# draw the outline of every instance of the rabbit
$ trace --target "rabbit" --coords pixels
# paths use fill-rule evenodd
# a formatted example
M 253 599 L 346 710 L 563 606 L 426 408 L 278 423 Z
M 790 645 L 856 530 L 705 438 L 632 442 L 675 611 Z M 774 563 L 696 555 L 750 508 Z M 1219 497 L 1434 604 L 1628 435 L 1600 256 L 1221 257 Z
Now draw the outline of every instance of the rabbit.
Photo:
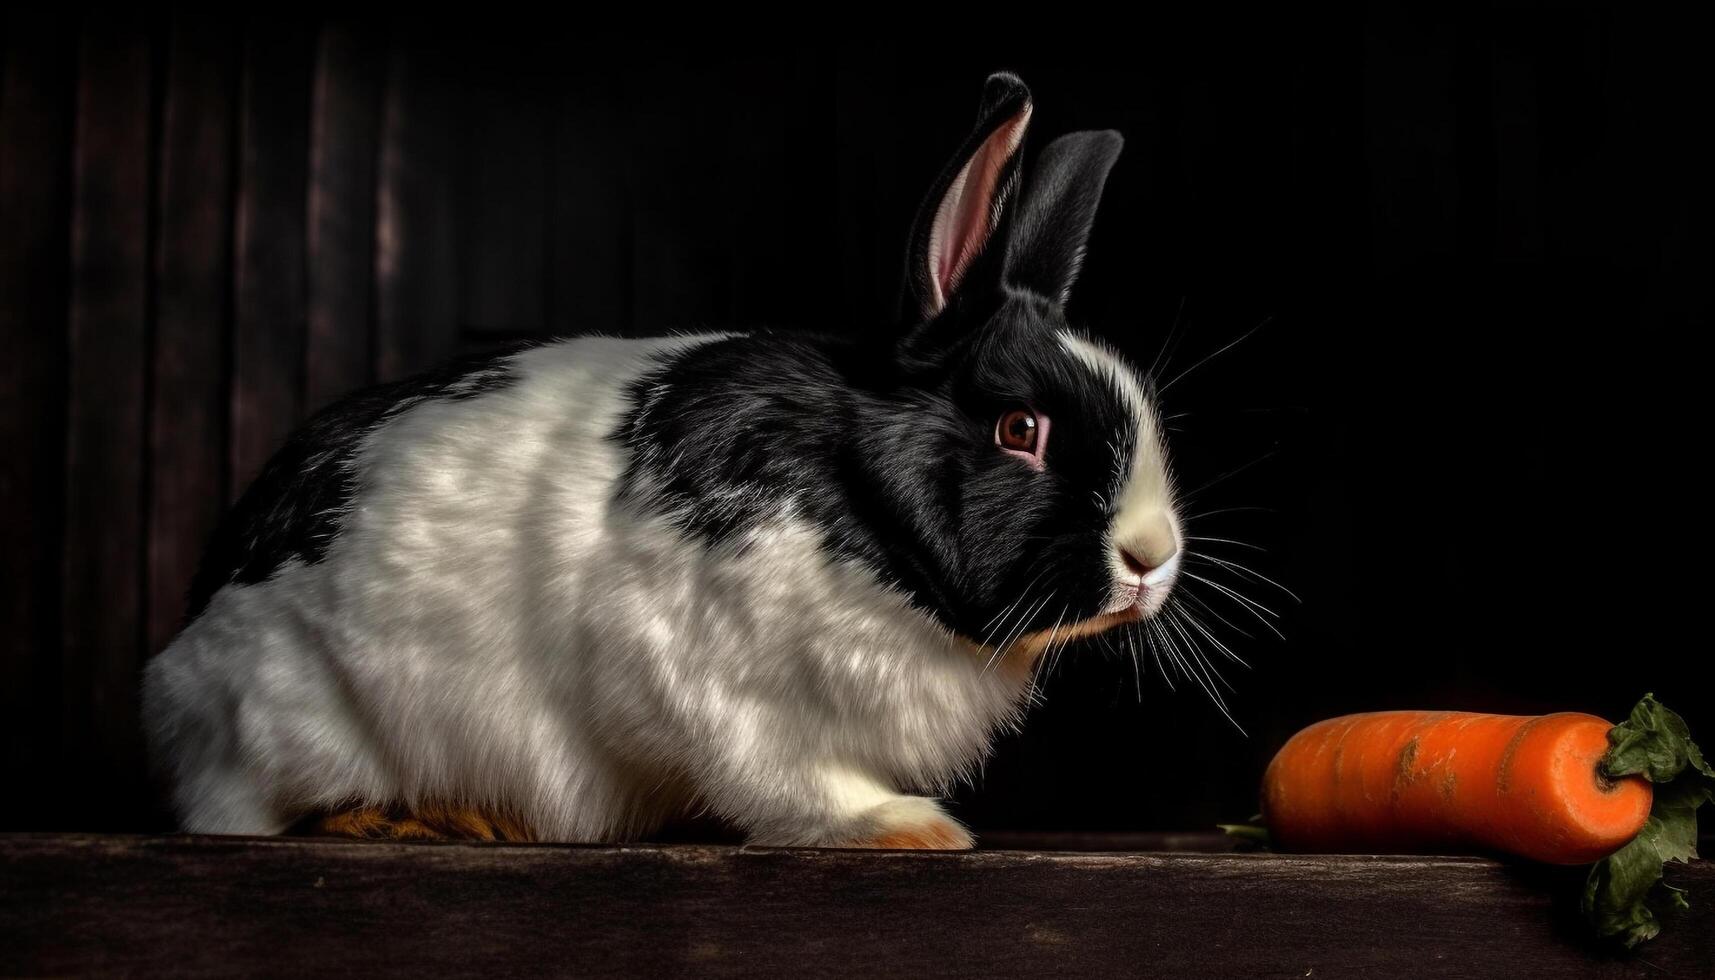
M 1069 326 L 1064 310 L 1121 137 L 1115 132 L 1072 132 L 1044 147 L 1026 186 L 1019 162 L 1033 101 L 1019 78 L 1002 72 L 986 80 L 976 127 L 936 180 L 915 221 L 898 321 L 856 339 L 791 332 L 711 333 L 634 340 L 592 336 L 540 343 L 357 394 L 316 416 L 289 440 L 220 526 L 192 589 L 188 625 L 144 670 L 146 738 L 180 828 L 188 832 L 279 834 L 317 818 L 337 833 L 412 826 L 425 833 L 589 842 L 638 840 L 685 814 L 712 814 L 759 846 L 970 848 L 974 838 L 936 799 L 976 770 L 998 730 L 1017 724 L 1046 649 L 1157 615 L 1175 584 L 1184 540 L 1150 383 L 1112 350 Z

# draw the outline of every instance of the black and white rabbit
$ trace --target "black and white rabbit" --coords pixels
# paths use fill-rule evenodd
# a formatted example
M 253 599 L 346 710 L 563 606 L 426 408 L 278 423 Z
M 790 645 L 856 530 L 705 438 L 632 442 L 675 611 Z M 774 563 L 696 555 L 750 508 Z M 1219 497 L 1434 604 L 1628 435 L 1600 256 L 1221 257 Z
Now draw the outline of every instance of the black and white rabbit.
M 740 827 L 752 842 L 781 845 L 969 847 L 972 838 L 930 795 L 975 769 L 998 726 L 1015 722 L 1031 683 L 1031 661 L 1052 645 L 1156 614 L 1176 580 L 1182 535 L 1149 384 L 1111 350 L 1069 328 L 1062 311 L 1122 138 L 1111 132 L 1075 132 L 1048 144 L 1020 193 L 1019 149 L 1032 113 L 1029 92 L 1013 75 L 988 79 L 976 128 L 929 194 L 911 238 L 905 314 L 861 339 L 778 333 L 561 340 L 358 394 L 316 417 L 287 444 L 224 522 L 193 590 L 191 623 L 145 670 L 146 731 L 184 830 L 277 834 L 311 814 L 466 810 L 502 815 L 513 835 L 582 842 L 637 838 L 680 814 L 705 809 Z

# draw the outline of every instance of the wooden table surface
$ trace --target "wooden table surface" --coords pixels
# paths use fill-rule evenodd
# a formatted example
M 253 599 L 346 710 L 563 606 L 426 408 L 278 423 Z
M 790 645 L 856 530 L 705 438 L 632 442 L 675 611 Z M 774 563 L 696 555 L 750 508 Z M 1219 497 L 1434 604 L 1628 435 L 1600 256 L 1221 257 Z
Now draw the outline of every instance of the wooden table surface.
M 636 976 L 1091 975 L 1313 977 L 1715 977 L 1715 868 L 1706 862 L 1670 868 L 1669 881 L 1689 890 L 1692 910 L 1669 913 L 1662 936 L 1629 955 L 1585 940 L 1576 913 L 1578 870 L 1515 866 L 1478 858 L 1088 850 L 1092 847 L 1209 846 L 1200 835 L 994 836 L 987 844 L 1062 850 L 982 850 L 970 853 L 816 851 L 683 844 L 604 846 L 371 843 L 311 839 L 0 835 L 0 975 L 303 975 L 311 972 L 459 976 L 509 973 Z

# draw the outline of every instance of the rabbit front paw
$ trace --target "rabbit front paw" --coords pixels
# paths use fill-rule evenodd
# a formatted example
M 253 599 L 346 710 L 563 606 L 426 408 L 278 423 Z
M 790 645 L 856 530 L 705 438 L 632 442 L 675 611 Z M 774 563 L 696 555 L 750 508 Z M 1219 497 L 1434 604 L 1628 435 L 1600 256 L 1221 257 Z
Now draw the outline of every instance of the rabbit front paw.
M 945 813 L 931 801 L 920 798 L 907 797 L 899 801 L 882 805 L 875 809 L 883 812 L 874 816 L 877 826 L 870 836 L 859 839 L 850 846 L 883 849 L 967 850 L 974 848 L 974 839 L 968 830 Z
M 901 796 L 872 807 L 863 812 L 824 846 L 853 848 L 898 849 L 968 850 L 974 847 L 974 839 L 968 830 L 952 818 L 933 800 L 923 797 Z

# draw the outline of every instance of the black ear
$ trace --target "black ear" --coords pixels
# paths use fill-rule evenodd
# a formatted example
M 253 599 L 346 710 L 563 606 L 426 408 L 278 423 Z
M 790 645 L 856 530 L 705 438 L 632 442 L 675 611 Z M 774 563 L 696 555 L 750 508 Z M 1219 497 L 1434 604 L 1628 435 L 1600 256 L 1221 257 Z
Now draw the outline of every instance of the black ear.
M 943 170 L 918 211 L 909 244 L 903 314 L 910 321 L 930 320 L 946 307 L 999 226 L 1017 180 L 1019 150 L 1032 112 L 1029 90 L 1017 76 L 1000 71 L 986 79 L 976 127 Z
M 1004 272 L 1007 282 L 1064 304 L 1078 274 L 1107 177 L 1123 147 L 1123 138 L 1115 131 L 1087 131 L 1062 135 L 1042 150 L 1010 228 Z

